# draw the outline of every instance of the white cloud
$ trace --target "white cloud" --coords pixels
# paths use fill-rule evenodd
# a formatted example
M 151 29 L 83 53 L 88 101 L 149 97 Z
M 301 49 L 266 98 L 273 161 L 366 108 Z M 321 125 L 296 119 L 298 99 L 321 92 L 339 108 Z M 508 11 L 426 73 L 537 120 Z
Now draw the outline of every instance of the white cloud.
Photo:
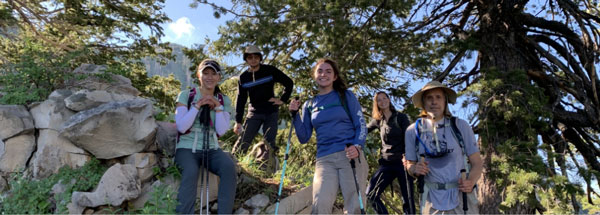
M 171 31 L 175 33 L 177 37 L 177 39 L 181 38 L 184 34 L 191 36 L 195 28 L 191 23 L 188 17 L 181 17 L 173 23 L 170 23 L 168 27 Z

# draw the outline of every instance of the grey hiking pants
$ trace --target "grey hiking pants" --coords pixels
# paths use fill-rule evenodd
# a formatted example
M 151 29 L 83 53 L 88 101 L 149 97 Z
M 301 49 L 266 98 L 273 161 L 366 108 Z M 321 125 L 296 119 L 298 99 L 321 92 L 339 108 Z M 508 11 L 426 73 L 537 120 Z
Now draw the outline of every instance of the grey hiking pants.
M 198 150 L 193 154 L 191 149 L 183 149 L 181 148 L 176 150 L 175 157 L 175 161 L 182 172 L 182 176 L 177 198 L 179 203 L 176 208 L 177 214 L 193 214 L 195 209 L 194 205 L 196 201 L 199 175 L 200 171 L 203 167 L 202 159 L 204 154 L 202 150 Z M 220 149 L 210 149 L 208 152 L 208 170 L 213 173 L 219 176 L 218 199 L 218 214 L 232 214 L 233 208 L 235 197 L 237 178 L 235 167 L 231 158 L 224 152 Z M 209 181 L 209 183 L 218 183 L 215 181 Z
M 344 201 L 344 212 L 350 214 L 360 214 L 359 200 L 353 173 L 349 160 L 346 156 L 345 151 L 341 151 L 332 154 L 317 158 L 315 173 L 313 181 L 313 201 L 311 214 L 331 214 L 334 203 L 338 193 L 338 189 L 341 189 Z M 359 158 L 355 158 L 356 170 L 356 177 L 363 202 L 363 206 L 366 205 L 365 189 L 366 185 L 368 170 L 368 164 L 361 149 Z

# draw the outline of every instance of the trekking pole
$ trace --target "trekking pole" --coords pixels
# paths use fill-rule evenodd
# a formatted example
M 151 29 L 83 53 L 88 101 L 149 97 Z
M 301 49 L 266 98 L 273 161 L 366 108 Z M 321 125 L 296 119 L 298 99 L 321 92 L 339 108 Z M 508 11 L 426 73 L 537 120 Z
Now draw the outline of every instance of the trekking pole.
M 204 106 L 201 106 L 198 116 L 199 116 L 200 124 L 203 125 L 204 123 L 205 118 L 204 117 L 204 110 L 205 110 Z M 203 188 L 204 186 L 204 169 L 200 169 L 200 187 Z M 204 198 L 203 193 L 200 193 L 200 203 L 199 214 L 202 214 L 203 210 L 203 206 Z M 204 148 L 205 141 L 203 138 L 202 142 L 203 144 L 201 149 L 200 150 L 202 151 Z M 201 152 L 202 160 L 201 161 L 203 164 L 203 152 Z M 203 134 L 204 132 L 204 126 L 203 128 Z M 203 168 L 202 165 L 201 168 Z
M 465 215 L 467 214 L 468 209 L 467 194 L 466 192 L 462 192 L 463 204 L 463 210 Z M 466 171 L 465 169 L 461 169 L 461 176 L 464 183 L 464 180 L 466 180 Z
M 207 215 L 209 212 L 208 203 L 209 205 L 208 194 L 208 172 L 206 163 L 207 159 L 207 149 L 208 137 L 207 132 L 208 134 L 208 128 L 207 124 L 209 123 L 210 111 L 208 105 L 202 105 L 200 115 L 200 121 L 203 126 L 203 145 L 201 150 L 202 162 L 201 170 L 200 175 L 200 187 L 207 189 L 207 194 L 205 199 L 203 193 L 200 193 L 200 209 L 199 214 L 202 214 L 203 211 L 204 201 L 206 201 L 207 209 L 206 207 L 206 211 Z M 205 174 L 206 176 L 206 184 L 205 181 Z M 205 173 L 206 170 L 206 175 Z
M 354 178 L 356 189 L 358 196 L 359 203 L 361 212 L 361 214 L 366 214 L 365 212 L 363 203 L 359 186 L 357 180 L 356 172 L 355 167 L 355 163 L 354 159 L 350 159 L 350 162 Z M 347 147 L 351 146 L 353 144 L 346 144 Z
M 404 174 L 405 178 L 405 182 L 408 195 L 408 198 L 409 210 L 408 214 L 416 214 L 416 212 L 414 208 L 414 203 L 413 194 L 408 177 L 408 172 L 407 174 L 408 169 L 405 168 Z
M 290 150 L 292 132 L 294 128 L 293 119 L 296 115 L 292 113 L 292 120 L 290 130 L 288 136 L 287 142 L 282 169 L 279 187 L 278 195 L 276 200 L 276 204 L 275 213 L 277 215 L 278 213 L 278 208 L 279 206 L 282 189 L 285 173 L 287 163 L 289 155 L 289 148 Z M 299 99 L 298 95 L 297 97 L 296 95 L 295 100 L 299 100 Z
M 210 109 L 207 104 L 206 106 L 204 127 L 205 129 L 205 133 L 204 137 L 205 141 L 204 148 L 204 157 L 205 161 L 204 164 L 204 168 L 206 172 L 206 215 L 208 215 L 210 210 L 209 205 L 209 191 L 210 187 L 209 186 L 209 182 L 210 174 L 208 169 L 209 165 L 208 166 L 209 159 L 209 155 L 210 133 L 210 121 L 211 123 L 210 114 Z

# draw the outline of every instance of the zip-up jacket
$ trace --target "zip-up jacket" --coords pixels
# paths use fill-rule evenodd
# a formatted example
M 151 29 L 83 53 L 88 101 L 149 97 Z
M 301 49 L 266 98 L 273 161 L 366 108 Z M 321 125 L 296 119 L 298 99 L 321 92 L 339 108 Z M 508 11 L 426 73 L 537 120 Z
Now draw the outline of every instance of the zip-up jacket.
M 374 119 L 367 125 L 368 133 L 375 129 L 379 129 L 381 139 L 382 143 L 381 154 L 383 160 L 390 162 L 402 162 L 402 155 L 405 151 L 405 132 L 407 128 L 410 124 L 408 118 L 405 114 L 395 111 L 394 110 L 388 120 L 383 119 L 379 120 Z
M 244 71 L 239 77 L 237 98 L 236 105 L 236 114 L 235 118 L 237 123 L 242 123 L 246 103 L 248 97 L 250 98 L 249 111 L 257 113 L 272 113 L 278 111 L 278 106 L 268 101 L 271 98 L 275 97 L 274 92 L 274 85 L 276 82 L 281 84 L 284 86 L 284 90 L 279 99 L 283 102 L 287 103 L 293 88 L 293 81 L 281 71 L 275 67 L 270 65 L 261 64 L 258 71 L 252 72 L 248 70 Z

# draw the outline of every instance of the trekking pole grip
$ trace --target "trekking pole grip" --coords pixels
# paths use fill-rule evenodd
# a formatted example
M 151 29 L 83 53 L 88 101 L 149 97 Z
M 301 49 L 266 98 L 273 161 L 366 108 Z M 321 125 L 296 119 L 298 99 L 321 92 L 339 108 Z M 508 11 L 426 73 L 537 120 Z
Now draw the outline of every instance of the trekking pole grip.
M 290 111 L 290 113 L 292 117 L 293 118 L 294 118 L 296 114 L 297 114 L 299 110 L 295 110 L 297 111 Z M 296 100 L 300 100 L 299 96 L 295 96 L 294 99 Z
M 355 169 L 353 168 L 355 168 L 355 163 L 354 159 L 350 159 L 351 168 Z M 346 144 L 346 147 L 348 147 L 352 146 L 352 144 L 348 144 L 350 143 Z

